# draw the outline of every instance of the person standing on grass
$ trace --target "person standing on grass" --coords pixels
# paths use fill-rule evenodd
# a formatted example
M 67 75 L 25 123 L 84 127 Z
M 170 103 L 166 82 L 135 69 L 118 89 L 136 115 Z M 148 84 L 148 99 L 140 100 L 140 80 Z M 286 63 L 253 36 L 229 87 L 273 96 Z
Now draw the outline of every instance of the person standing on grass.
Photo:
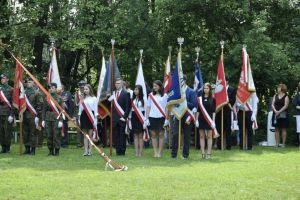
M 94 94 L 93 91 L 92 87 L 88 84 L 87 83 L 84 87 L 84 92 L 83 97 L 80 101 L 78 116 L 80 124 L 80 128 L 83 130 L 84 134 L 87 134 L 92 140 L 93 136 L 93 131 L 96 131 L 97 127 L 98 107 L 98 103 L 97 99 Z M 84 152 L 83 156 L 91 156 L 92 154 L 92 147 L 90 142 L 85 136 L 84 138 Z
M 300 148 L 300 83 L 299 81 L 297 89 L 297 93 L 293 100 L 293 105 L 295 106 L 296 110 L 296 133 L 298 134 L 299 140 L 298 138 L 299 144 L 299 150 Z
M 25 150 L 23 154 L 28 154 L 35 155 L 36 145 L 37 147 L 38 137 L 37 139 L 39 124 L 40 120 L 42 111 L 43 103 L 43 98 L 39 91 L 38 90 L 34 88 L 34 82 L 29 76 L 27 79 L 27 86 L 25 91 L 26 97 L 26 110 L 24 113 L 24 119 L 23 123 L 24 129 L 24 140 Z
M 49 151 L 48 156 L 52 155 L 57 156 L 59 155 L 60 148 L 61 134 L 61 129 L 63 125 L 62 119 L 63 121 L 63 115 L 62 115 L 52 100 L 48 97 L 44 100 L 42 115 L 42 127 L 45 128 L 47 135 L 47 143 Z M 57 84 L 52 82 L 49 86 L 49 94 L 50 92 L 52 98 L 62 107 L 63 107 L 63 102 L 59 95 L 57 93 Z
M 127 119 L 129 115 L 130 109 L 130 94 L 124 89 L 123 88 L 123 82 L 121 78 L 117 78 L 115 81 L 115 91 L 114 89 L 112 96 L 108 99 L 113 103 L 112 114 L 112 123 L 113 141 L 115 145 L 116 149 L 116 154 L 120 156 L 121 156 L 125 155 L 126 149 L 126 136 L 125 131 Z
M 189 155 L 190 140 L 192 124 L 193 122 L 196 123 L 194 115 L 197 111 L 197 105 L 196 92 L 192 89 L 186 84 L 187 78 L 186 74 L 183 77 L 184 83 L 183 90 L 185 91 L 188 110 L 185 114 L 181 120 L 181 125 L 183 132 L 183 159 L 187 159 Z M 174 116 L 173 115 L 172 134 L 172 149 L 171 154 L 172 158 L 177 158 L 178 146 L 179 124 L 179 120 Z
M 145 116 L 144 103 L 145 105 L 144 98 L 143 89 L 141 85 L 136 85 L 136 86 L 133 92 L 132 103 L 133 104 L 129 117 L 131 121 L 132 127 L 132 132 L 134 135 L 135 157 L 140 157 L 142 154 L 144 143 L 143 136 L 144 128 L 145 128 L 139 118 L 140 117 Z M 141 114 L 142 116 L 139 115 Z
M 84 92 L 84 87 L 87 83 L 83 80 L 78 83 L 78 85 L 79 89 L 75 92 L 74 102 L 75 104 L 74 109 L 74 113 L 73 120 L 77 122 L 75 123 L 79 123 L 79 118 L 78 120 L 77 116 L 79 109 L 80 102 L 80 98 L 83 98 Z M 76 140 L 77 144 L 77 148 L 81 148 L 83 145 L 83 135 L 78 129 L 77 131 Z
M 196 127 L 199 127 L 200 139 L 201 155 L 201 159 L 205 159 L 205 158 L 209 159 L 211 158 L 212 146 L 213 134 L 213 130 L 216 129 L 215 121 L 216 103 L 215 99 L 212 95 L 212 88 L 210 84 L 209 83 L 205 83 L 203 89 L 203 95 L 197 98 L 198 102 L 198 111 L 196 117 Z M 205 156 L 205 137 L 207 140 L 207 153 Z
M 278 148 L 280 139 L 279 138 L 280 130 L 282 133 L 282 147 L 285 147 L 286 138 L 288 125 L 288 114 L 289 98 L 287 94 L 287 86 L 284 84 L 279 84 L 277 88 L 277 93 L 274 97 L 272 103 L 273 114 L 272 119 L 272 124 L 275 128 L 275 135 L 276 145 Z
M 161 157 L 164 145 L 164 127 L 168 126 L 167 113 L 166 107 L 167 103 L 168 95 L 163 93 L 165 92 L 164 91 L 162 86 L 162 82 L 158 80 L 157 80 L 153 82 L 153 89 L 152 93 L 149 94 L 147 105 L 146 114 L 146 124 L 148 124 L 150 130 L 152 141 L 153 148 L 154 152 L 154 157 Z

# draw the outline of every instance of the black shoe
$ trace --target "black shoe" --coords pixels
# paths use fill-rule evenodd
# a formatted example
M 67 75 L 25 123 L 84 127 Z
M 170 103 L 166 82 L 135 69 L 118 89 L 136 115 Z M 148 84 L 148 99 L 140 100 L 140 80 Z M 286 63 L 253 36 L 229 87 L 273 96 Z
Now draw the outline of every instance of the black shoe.
M 59 151 L 60 149 L 59 148 L 55 148 L 55 151 L 54 156 L 58 156 L 59 155 Z
M 23 152 L 24 156 L 26 154 L 30 154 L 30 146 L 25 146 L 25 151 Z
M 49 151 L 48 156 L 52 156 L 53 154 L 53 148 L 49 148 Z
M 172 158 L 176 158 L 178 156 L 173 154 L 171 156 Z
M 35 155 L 35 147 L 32 147 L 31 150 L 30 155 Z

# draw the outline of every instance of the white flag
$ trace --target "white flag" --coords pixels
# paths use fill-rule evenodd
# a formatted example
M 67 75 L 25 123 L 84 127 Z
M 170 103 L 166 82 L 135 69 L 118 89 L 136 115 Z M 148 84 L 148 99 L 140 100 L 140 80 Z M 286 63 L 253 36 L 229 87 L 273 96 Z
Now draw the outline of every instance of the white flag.
M 144 108 L 146 111 L 147 96 L 147 92 L 146 88 L 145 81 L 143 73 L 142 62 L 142 58 L 140 58 L 138 69 L 138 72 L 136 81 L 135 85 L 139 85 L 142 86 L 144 97 Z
M 56 56 L 56 50 L 55 48 L 51 48 L 50 50 L 52 53 L 51 61 L 48 73 L 47 80 L 47 84 L 50 85 L 50 83 L 56 83 L 57 85 L 57 89 L 60 90 L 61 90 L 61 82 L 59 73 L 58 68 Z
M 106 73 L 106 68 L 105 59 L 103 55 L 102 60 L 102 64 L 101 71 L 99 79 L 97 94 L 97 98 L 99 102 L 99 100 L 101 95 L 101 93 L 103 86 Z

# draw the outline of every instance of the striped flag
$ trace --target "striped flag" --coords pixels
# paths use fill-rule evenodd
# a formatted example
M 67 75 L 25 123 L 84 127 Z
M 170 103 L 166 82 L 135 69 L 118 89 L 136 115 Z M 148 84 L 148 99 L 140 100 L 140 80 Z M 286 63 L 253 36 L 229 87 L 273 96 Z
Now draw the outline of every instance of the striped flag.
M 164 85 L 164 92 L 167 93 L 168 93 L 172 84 L 171 71 L 171 62 L 170 64 L 171 55 L 169 55 L 167 60 L 165 70 Z
M 50 51 L 52 54 L 50 65 L 48 72 L 47 78 L 46 79 L 47 85 L 50 85 L 50 83 L 56 83 L 57 85 L 57 89 L 60 90 L 61 90 L 61 82 L 58 68 L 56 54 L 56 48 L 52 47 L 50 50 Z
M 23 79 L 22 74 L 23 72 L 20 64 L 19 61 L 16 61 L 15 77 L 14 81 L 13 100 L 13 105 L 17 110 L 18 108 L 19 118 L 21 122 L 23 118 L 22 117 L 23 112 L 26 110 L 25 91 L 23 83 L 24 82 Z

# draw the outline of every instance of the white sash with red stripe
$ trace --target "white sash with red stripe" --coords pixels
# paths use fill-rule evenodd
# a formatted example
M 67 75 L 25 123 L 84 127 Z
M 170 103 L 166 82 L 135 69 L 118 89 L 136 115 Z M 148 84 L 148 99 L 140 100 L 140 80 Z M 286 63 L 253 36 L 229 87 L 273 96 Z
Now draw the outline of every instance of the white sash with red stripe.
M 165 118 L 166 118 L 166 114 L 159 104 L 155 99 L 152 93 L 150 93 L 149 96 L 152 101 L 156 107 L 160 112 L 163 116 Z
M 25 95 L 26 107 L 30 112 L 33 116 L 37 116 L 37 112 L 31 104 L 26 94 Z
M 141 111 L 134 103 L 132 100 L 131 104 L 134 111 L 143 127 L 146 127 L 144 130 L 143 136 L 143 140 L 146 141 L 148 141 L 150 137 L 149 135 L 148 128 L 145 125 L 145 117 L 143 113 Z
M 93 139 L 98 140 L 99 138 L 98 133 L 97 126 L 94 125 L 96 120 L 97 120 L 93 113 L 92 114 L 92 110 L 88 108 L 90 107 L 86 106 L 85 102 L 80 98 L 80 102 L 83 107 L 83 108 L 85 111 L 90 121 L 93 125 Z
M 117 99 L 115 93 L 115 91 L 112 96 L 113 96 L 113 105 L 116 110 L 118 114 L 121 118 L 124 117 L 125 112 L 124 111 L 117 101 Z
M 2 90 L 0 88 L 0 98 L 3 103 L 9 108 L 11 109 L 12 107 L 10 103 L 5 96 Z
M 186 113 L 188 114 L 188 116 L 186 120 L 186 123 L 192 123 L 190 122 L 195 121 L 195 117 L 193 112 L 189 109 L 188 109 Z
M 48 97 L 47 96 L 47 101 L 52 110 L 52 111 L 56 113 L 57 117 L 61 114 L 60 113 L 58 109 L 52 100 Z
M 219 135 L 217 131 L 216 127 L 213 127 L 214 122 L 213 121 L 205 108 L 202 102 L 202 97 L 200 96 L 201 97 L 197 97 L 197 102 L 198 100 L 199 107 L 206 121 L 211 127 L 213 129 L 213 133 L 214 137 L 215 138 L 219 137 Z

